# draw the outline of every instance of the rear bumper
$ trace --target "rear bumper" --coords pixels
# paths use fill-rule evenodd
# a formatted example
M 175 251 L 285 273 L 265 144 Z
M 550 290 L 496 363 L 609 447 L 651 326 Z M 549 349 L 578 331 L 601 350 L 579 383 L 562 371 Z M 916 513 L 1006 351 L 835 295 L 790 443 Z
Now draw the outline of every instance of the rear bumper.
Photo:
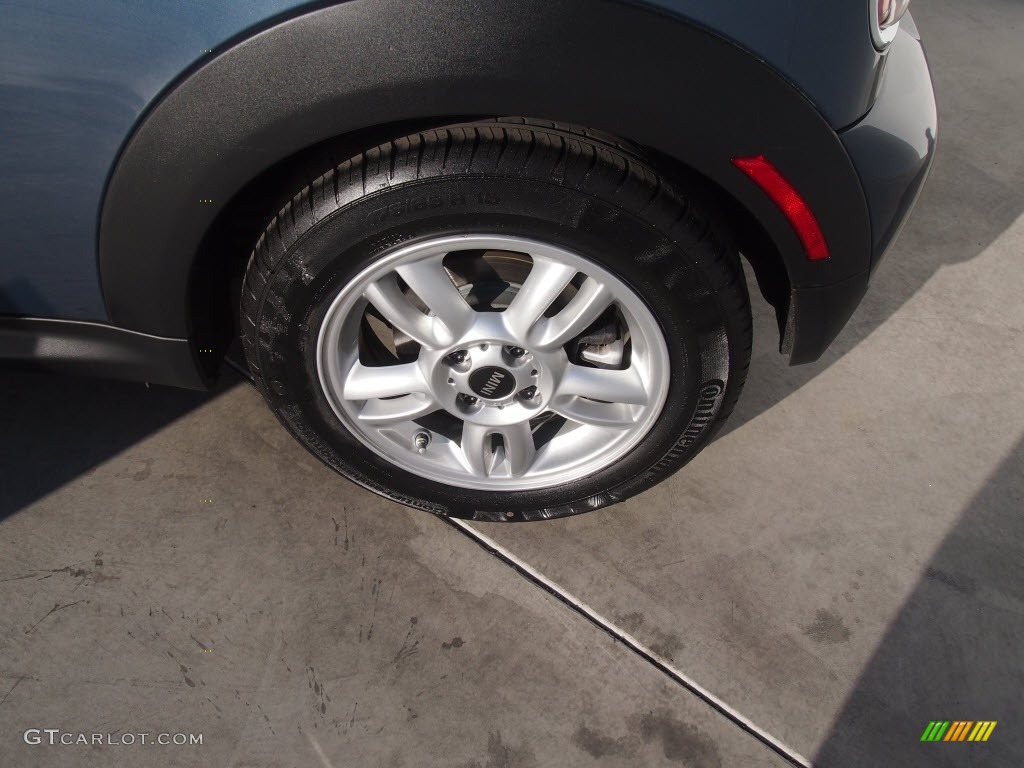
M 892 245 L 909 216 L 923 186 L 934 156 L 937 126 L 937 113 L 930 73 L 924 51 L 912 19 L 909 15 L 901 23 L 901 28 L 887 55 L 884 77 L 876 102 L 864 118 L 839 134 L 861 182 L 869 213 L 871 229 L 871 251 L 870 268 L 838 282 L 815 287 L 793 287 L 780 347 L 793 365 L 816 361 L 849 320 L 867 289 L 869 277 Z
M 887 55 L 883 81 L 875 104 L 865 117 L 854 126 L 839 134 L 860 178 L 868 204 L 872 228 L 872 270 L 878 265 L 906 221 L 924 184 L 934 156 L 937 126 L 937 111 L 929 68 L 913 19 L 908 15 L 901 23 L 901 28 Z

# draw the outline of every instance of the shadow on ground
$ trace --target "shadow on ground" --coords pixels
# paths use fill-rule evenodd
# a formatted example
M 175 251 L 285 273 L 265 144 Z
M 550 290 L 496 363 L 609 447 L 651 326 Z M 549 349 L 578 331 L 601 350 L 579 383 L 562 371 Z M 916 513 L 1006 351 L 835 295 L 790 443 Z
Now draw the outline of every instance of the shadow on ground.
M 213 392 L 206 393 L 142 384 L 52 376 L 43 374 L 0 374 L 0 433 L 5 437 L 0 443 L 0 521 L 32 502 L 80 476 L 88 474 L 91 469 L 238 384 L 239 376 L 227 370 L 220 384 Z
M 1019 555 L 1024 548 L 1024 443 L 1022 439 L 976 495 L 928 565 L 923 579 L 911 594 L 857 682 L 814 762 L 826 768 L 853 766 L 1019 766 L 1024 750 L 1024 735 L 1016 718 L 1022 711 L 1021 692 L 1024 688 L 1024 566 Z M 987 743 L 921 743 L 919 739 L 930 720 L 996 720 L 998 724 Z

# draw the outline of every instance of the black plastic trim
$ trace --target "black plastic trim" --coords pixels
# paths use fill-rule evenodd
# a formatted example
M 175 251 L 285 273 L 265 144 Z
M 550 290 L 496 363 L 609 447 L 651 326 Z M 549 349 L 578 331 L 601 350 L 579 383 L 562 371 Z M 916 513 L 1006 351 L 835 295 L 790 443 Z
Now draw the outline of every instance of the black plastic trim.
M 435 120 L 440 116 L 516 114 L 576 123 L 617 135 L 670 156 L 718 184 L 759 222 L 784 260 L 792 287 L 832 284 L 868 269 L 871 254 L 869 213 L 856 172 L 836 134 L 810 102 L 785 79 L 750 53 L 704 30 L 661 14 L 611 0 L 493 0 L 484 14 L 475 0 L 353 0 L 292 18 L 224 50 L 167 93 L 149 113 L 126 146 L 111 177 L 101 216 L 100 247 L 101 282 L 110 318 L 115 324 L 164 337 L 196 337 L 190 308 L 194 257 L 217 214 L 255 175 L 313 144 L 356 130 L 408 120 Z M 809 263 L 791 226 L 765 194 L 730 163 L 731 157 L 765 153 L 803 195 L 819 219 L 833 256 L 824 262 Z
M 78 321 L 21 317 L 0 317 L 0 363 L 6 368 L 68 374 L 88 375 L 148 382 L 202 390 L 209 389 L 210 380 L 202 375 L 188 340 L 153 336 L 98 323 Z
M 838 335 L 854 312 L 865 294 L 868 286 L 869 273 L 865 272 L 834 284 L 805 289 L 794 289 L 790 295 L 789 306 L 780 346 L 780 350 L 789 356 L 789 365 L 798 365 L 816 361 Z

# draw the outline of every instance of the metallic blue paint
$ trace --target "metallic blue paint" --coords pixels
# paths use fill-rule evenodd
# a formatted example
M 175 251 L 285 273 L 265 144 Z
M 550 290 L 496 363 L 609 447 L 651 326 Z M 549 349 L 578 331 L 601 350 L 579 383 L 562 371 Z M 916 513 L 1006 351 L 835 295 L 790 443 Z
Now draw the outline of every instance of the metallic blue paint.
M 291 0 L 159 0 L 150 2 L 46 0 L 0 2 L 0 199 L 0 224 L 4 253 L 0 268 L 0 313 L 100 320 L 106 319 L 96 265 L 96 229 L 105 183 L 120 149 L 146 107 L 185 70 L 223 42 L 267 18 L 302 4 Z

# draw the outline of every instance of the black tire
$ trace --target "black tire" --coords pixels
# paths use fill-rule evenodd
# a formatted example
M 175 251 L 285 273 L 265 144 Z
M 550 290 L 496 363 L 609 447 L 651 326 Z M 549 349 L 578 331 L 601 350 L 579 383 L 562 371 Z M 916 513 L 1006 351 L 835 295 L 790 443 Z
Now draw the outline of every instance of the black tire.
M 390 499 L 441 515 L 482 520 L 518 521 L 552 518 L 593 510 L 623 500 L 649 488 L 686 464 L 709 440 L 734 407 L 747 373 L 751 344 L 751 320 L 748 294 L 737 251 L 710 211 L 699 211 L 675 186 L 652 169 L 638 150 L 575 127 L 518 120 L 476 122 L 427 131 L 378 146 L 327 171 L 297 194 L 268 225 L 249 259 L 240 308 L 244 350 L 258 388 L 286 428 L 311 452 L 342 475 Z M 430 481 L 398 468 L 365 447 L 338 420 L 320 388 L 315 357 L 318 327 L 334 295 L 358 272 L 390 250 L 422 238 L 473 230 L 525 236 L 578 251 L 617 275 L 643 297 L 665 333 L 672 372 L 667 401 L 656 424 L 635 449 L 609 467 L 559 487 L 499 493 L 461 488 Z

